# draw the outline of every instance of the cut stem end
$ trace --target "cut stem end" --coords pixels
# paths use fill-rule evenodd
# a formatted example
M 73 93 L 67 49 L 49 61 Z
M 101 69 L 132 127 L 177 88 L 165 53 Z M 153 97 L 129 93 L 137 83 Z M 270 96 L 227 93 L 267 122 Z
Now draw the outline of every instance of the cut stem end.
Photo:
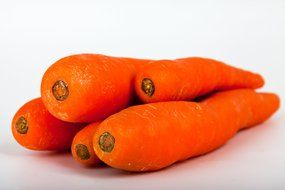
M 154 94 L 155 88 L 154 84 L 152 80 L 148 78 L 144 78 L 142 81 L 141 86 L 141 88 L 145 94 L 146 94 L 150 97 Z
M 88 160 L 90 158 L 90 154 L 86 145 L 80 144 L 78 144 L 75 146 L 76 154 L 81 160 Z
M 21 115 L 17 121 L 15 126 L 18 133 L 22 134 L 26 134 L 28 131 L 28 122 L 26 118 L 22 116 Z
M 105 132 L 100 136 L 99 141 L 99 146 L 102 151 L 107 152 L 111 152 L 113 150 L 115 143 L 115 139 L 109 132 Z
M 59 101 L 63 101 L 68 98 L 69 94 L 69 91 L 68 86 L 66 82 L 62 80 L 59 80 L 55 82 L 52 88 L 52 93 L 55 98 Z

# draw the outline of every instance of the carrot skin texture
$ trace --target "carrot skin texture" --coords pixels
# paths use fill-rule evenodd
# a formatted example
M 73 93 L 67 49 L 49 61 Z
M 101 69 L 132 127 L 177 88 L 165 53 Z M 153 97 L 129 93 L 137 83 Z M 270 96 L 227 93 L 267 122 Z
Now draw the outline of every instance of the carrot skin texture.
M 142 65 L 148 62 L 147 60 L 134 59 L 130 58 L 122 58 L 106 56 L 98 54 L 79 54 L 66 57 L 59 60 L 50 67 L 44 74 L 41 85 L 41 94 L 44 104 L 52 115 L 62 120 L 70 122 L 84 122 L 88 123 L 101 120 L 125 108 L 131 104 L 135 92 L 133 83 L 136 71 L 138 69 L 142 68 Z
M 99 158 L 97 156 L 94 151 L 93 146 L 93 137 L 95 132 L 98 128 L 99 122 L 95 122 L 95 123 L 90 124 L 85 127 L 78 132 L 75 136 L 72 143 L 71 150 L 73 158 L 79 163 L 85 166 L 98 166 L 100 162 Z
M 241 88 L 250 88 L 254 89 L 264 86 L 264 81 L 261 75 L 253 73 L 227 65 L 224 63 L 211 59 L 196 57 L 190 57 L 192 58 L 187 58 L 172 60 L 162 60 L 154 61 L 150 64 L 146 65 L 144 69 L 138 72 L 135 81 L 135 88 L 137 94 L 142 101 L 147 103 L 154 102 L 180 100 L 190 100 L 195 98 L 217 90 L 225 90 Z M 151 79 L 155 88 L 153 94 L 147 94 L 142 88 L 143 79 Z
M 178 161 L 184 160 L 194 156 L 204 154 L 217 148 L 224 144 L 238 131 L 244 128 L 253 126 L 262 122 L 269 118 L 279 107 L 279 99 L 277 95 L 269 93 L 257 93 L 249 89 L 241 89 L 217 93 L 199 103 L 180 101 L 154 103 L 130 107 L 118 113 L 111 116 L 101 123 L 94 136 L 93 143 L 94 149 L 98 157 L 104 162 L 112 167 L 129 171 L 147 171 L 158 170 L 168 166 Z M 113 144 L 112 150 L 105 151 L 100 144 L 102 138 L 102 134 L 111 134 L 113 139 L 110 138 Z M 109 148 L 110 148 L 109 144 L 105 144 Z
M 68 150 L 71 146 L 72 140 L 75 135 L 86 124 L 73 123 L 69 123 L 59 120 L 51 115 L 44 106 L 42 102 L 41 98 L 37 98 L 30 101 L 24 105 L 18 110 L 13 119 L 11 128 L 14 137 L 18 143 L 28 149 L 35 150 L 44 150 L 55 151 Z M 19 123 L 22 121 L 22 126 L 26 124 L 26 130 L 21 132 L 21 127 Z M 25 123 L 23 123 L 23 119 Z

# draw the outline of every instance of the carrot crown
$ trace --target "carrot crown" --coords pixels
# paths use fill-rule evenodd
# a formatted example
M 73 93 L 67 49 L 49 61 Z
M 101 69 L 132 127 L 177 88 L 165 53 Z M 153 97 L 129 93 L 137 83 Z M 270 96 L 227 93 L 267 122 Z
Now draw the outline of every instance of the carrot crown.
M 90 154 L 86 145 L 80 144 L 78 144 L 75 146 L 76 154 L 81 160 L 88 160 L 90 158 Z
M 144 78 L 142 81 L 141 86 L 141 88 L 145 94 L 146 94 L 150 97 L 152 96 L 155 90 L 155 88 L 154 84 L 152 80 L 148 78 Z
M 18 133 L 22 134 L 26 134 L 28 131 L 28 122 L 26 118 L 22 116 L 20 117 L 19 118 L 16 123 L 16 126 L 15 126 Z
M 69 94 L 69 91 L 68 86 L 66 82 L 62 80 L 59 80 L 55 82 L 52 88 L 52 93 L 55 98 L 59 101 L 63 101 L 68 98 Z
M 113 150 L 115 143 L 115 139 L 109 132 L 105 132 L 100 136 L 99 141 L 99 146 L 102 151 L 107 152 L 111 152 Z

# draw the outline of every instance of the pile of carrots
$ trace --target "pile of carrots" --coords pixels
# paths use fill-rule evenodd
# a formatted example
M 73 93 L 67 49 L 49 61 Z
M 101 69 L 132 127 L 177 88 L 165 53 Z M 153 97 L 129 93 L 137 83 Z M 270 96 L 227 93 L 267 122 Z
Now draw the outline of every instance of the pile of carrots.
M 12 133 L 17 142 L 28 149 L 42 151 L 57 151 L 70 150 L 74 159 L 83 165 L 96 167 L 103 163 L 112 167 L 128 171 L 152 171 L 161 169 L 171 165 L 176 162 L 207 153 L 223 145 L 240 130 L 254 126 L 267 120 L 279 107 L 280 101 L 277 95 L 272 93 L 261 93 L 254 90 L 264 85 L 264 81 L 261 75 L 230 66 L 222 62 L 211 59 L 196 57 L 168 60 L 154 60 L 114 57 L 97 54 L 79 54 L 62 58 L 49 67 L 42 78 L 41 89 L 41 97 L 32 100 L 21 107 L 14 116 L 12 123 Z

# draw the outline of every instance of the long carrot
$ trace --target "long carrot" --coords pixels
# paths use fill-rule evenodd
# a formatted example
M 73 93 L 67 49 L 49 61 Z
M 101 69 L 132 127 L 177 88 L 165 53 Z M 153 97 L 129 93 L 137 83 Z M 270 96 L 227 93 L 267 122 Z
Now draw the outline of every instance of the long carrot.
M 97 155 L 102 161 L 111 166 L 117 168 L 130 171 L 144 171 L 157 170 L 168 166 L 178 161 L 182 161 L 191 157 L 206 153 L 219 147 L 225 143 L 239 130 L 259 124 L 269 118 L 279 108 L 279 99 L 277 95 L 269 93 L 257 93 L 249 89 L 241 89 L 217 93 L 211 96 L 200 103 L 180 101 L 154 103 L 130 107 L 118 113 L 111 116 L 100 124 L 94 136 L 93 143 L 94 149 Z
M 45 105 L 52 115 L 62 120 L 72 122 L 91 122 L 101 120 L 112 114 L 117 112 L 126 107 L 129 106 L 133 99 L 134 89 L 132 82 L 134 79 L 136 71 L 141 68 L 143 64 L 147 64 L 148 60 L 113 57 L 96 54 L 81 54 L 77 55 L 69 56 L 59 60 L 50 67 L 43 76 L 41 87 L 41 95 Z
M 83 165 L 88 166 L 95 166 L 99 165 L 100 161 L 98 157 L 96 155 L 93 148 L 93 137 L 95 132 L 98 128 L 99 122 L 95 122 L 95 123 L 89 125 L 85 127 L 76 134 L 73 140 L 71 148 L 72 155 L 75 160 Z
M 216 60 L 196 57 L 188 58 L 173 60 L 166 60 L 154 61 L 138 72 L 135 81 L 136 93 L 143 102 L 155 102 L 177 100 L 189 100 L 216 90 L 226 90 L 240 88 L 257 88 L 263 86 L 264 82 L 261 76 L 253 73 L 230 66 Z
M 37 98 L 27 103 L 20 108 L 15 115 L 12 122 L 12 132 L 14 137 L 19 144 L 29 149 L 36 150 L 57 150 L 55 151 L 71 149 L 70 148 L 73 138 L 78 131 L 83 128 L 84 124 L 77 124 L 64 122 L 57 119 L 50 114 L 46 109 L 40 98 Z

